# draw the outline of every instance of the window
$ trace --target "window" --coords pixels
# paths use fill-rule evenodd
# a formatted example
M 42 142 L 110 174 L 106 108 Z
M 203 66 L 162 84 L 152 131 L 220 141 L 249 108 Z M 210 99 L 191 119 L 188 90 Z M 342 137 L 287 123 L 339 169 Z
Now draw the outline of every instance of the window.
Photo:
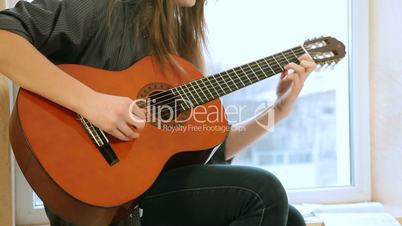
M 362 77 L 356 77 L 357 66 L 358 46 L 354 46 L 358 32 L 368 32 L 356 26 L 356 20 L 363 20 L 364 13 L 358 18 L 357 10 L 364 10 L 366 3 L 347 0 L 328 1 L 325 5 L 320 0 L 300 1 L 285 0 L 279 1 L 254 0 L 245 2 L 241 0 L 222 0 L 218 1 L 208 1 L 206 15 L 209 34 L 208 40 L 207 65 L 208 74 L 219 72 L 302 44 L 305 39 L 321 36 L 332 36 L 340 40 L 348 47 L 348 55 L 334 69 L 311 74 L 290 116 L 276 125 L 274 129 L 266 134 L 235 158 L 234 164 L 249 165 L 266 169 L 278 176 L 291 195 L 308 190 L 334 191 L 342 194 L 342 189 L 362 186 L 369 190 L 368 183 L 358 184 L 358 168 L 368 165 L 368 161 L 363 163 L 352 158 L 363 151 L 368 155 L 368 139 L 363 131 L 357 131 L 355 126 L 357 122 L 356 114 L 358 110 L 355 105 L 361 103 L 358 96 L 354 96 L 357 88 L 353 82 L 368 74 L 358 74 Z M 223 103 L 228 109 L 236 105 L 243 115 L 229 115 L 230 122 L 234 122 L 248 118 L 256 114 L 256 110 L 264 103 L 267 107 L 276 100 L 275 89 L 279 77 L 271 78 L 223 97 Z M 300 199 L 296 198 L 292 201 L 307 202 L 329 200 L 325 198 L 311 199 Z M 357 150 L 356 141 L 366 143 L 366 150 Z M 358 67 L 367 67 L 367 62 L 361 62 Z M 361 40 L 367 39 L 363 34 Z M 369 105 L 365 107 L 367 114 Z M 359 95 L 364 91 L 360 88 Z
M 348 56 L 332 71 L 326 71 L 319 73 L 314 73 L 308 80 L 303 91 L 290 116 L 278 124 L 272 132 L 267 133 L 259 140 L 235 159 L 236 164 L 252 165 L 267 169 L 277 175 L 287 188 L 305 188 L 335 186 L 346 186 L 351 184 L 350 169 L 349 114 L 349 96 L 348 89 L 349 83 Z M 233 66 L 241 62 L 245 63 L 255 58 L 266 56 L 295 46 L 312 36 L 332 35 L 341 40 L 348 46 L 348 0 L 338 0 L 331 3 L 331 11 L 325 10 L 329 7 L 318 0 L 308 2 L 316 7 L 313 13 L 306 13 L 298 16 L 300 23 L 295 23 L 295 17 L 290 15 L 298 15 L 301 9 L 305 8 L 306 3 L 302 1 L 296 2 L 290 0 L 280 1 L 274 1 L 256 0 L 245 3 L 239 0 L 222 0 L 209 3 L 208 19 L 210 32 L 211 51 L 214 51 L 211 60 L 220 62 L 218 68 L 225 69 L 229 66 Z M 265 102 L 272 103 L 275 99 L 275 87 L 278 79 L 268 79 L 261 83 L 232 94 L 223 98 L 225 105 L 241 105 L 246 110 L 243 117 L 251 117 L 259 105 Z M 317 20 L 317 18 L 327 18 L 324 20 Z M 287 9 L 285 11 L 275 9 Z

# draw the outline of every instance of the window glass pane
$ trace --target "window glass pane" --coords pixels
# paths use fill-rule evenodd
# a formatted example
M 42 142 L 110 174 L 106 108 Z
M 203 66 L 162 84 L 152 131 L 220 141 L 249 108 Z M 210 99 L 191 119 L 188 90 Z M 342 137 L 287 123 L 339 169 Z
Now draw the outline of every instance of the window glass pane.
M 234 164 L 251 165 L 266 169 L 276 174 L 287 188 L 310 188 L 336 186 L 345 186 L 351 184 L 349 133 L 349 125 L 348 60 L 346 56 L 334 69 L 312 74 L 307 81 L 298 101 L 289 117 L 277 124 L 273 131 L 268 132 L 260 139 L 235 158 Z M 348 12 L 348 0 L 331 0 L 327 1 L 315 0 L 300 1 L 288 0 L 277 1 L 255 0 L 220 0 L 218 1 L 208 1 L 206 17 L 209 31 L 207 61 L 208 74 L 212 74 L 294 47 L 303 43 L 305 39 L 325 35 L 334 36 L 348 46 L 349 29 Z M 232 122 L 244 120 L 256 114 L 261 105 L 270 106 L 276 99 L 275 90 L 278 80 L 278 76 L 223 97 L 224 104 L 228 109 L 234 106 L 241 110 L 241 115 L 228 115 Z
M 44 204 L 43 203 L 41 199 L 40 201 L 40 199 L 33 191 L 33 208 L 35 209 L 39 209 L 44 208 Z

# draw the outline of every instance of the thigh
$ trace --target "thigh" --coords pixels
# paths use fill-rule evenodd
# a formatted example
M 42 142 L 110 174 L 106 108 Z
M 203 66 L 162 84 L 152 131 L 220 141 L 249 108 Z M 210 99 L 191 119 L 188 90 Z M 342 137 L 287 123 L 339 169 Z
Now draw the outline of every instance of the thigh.
M 236 220 L 243 217 L 247 213 L 249 218 L 247 225 L 261 225 L 264 210 L 271 204 L 277 206 L 277 203 L 284 203 L 284 198 L 287 206 L 286 195 L 282 186 L 278 180 L 271 174 L 267 171 L 255 168 L 242 166 L 216 165 L 205 165 L 201 166 L 192 166 L 184 167 L 169 171 L 161 174 L 151 188 L 146 192 L 140 202 L 140 206 L 144 211 L 142 221 L 143 226 L 186 226 L 190 225 L 195 226 L 218 226 L 229 225 Z M 286 210 L 284 214 L 288 215 Z

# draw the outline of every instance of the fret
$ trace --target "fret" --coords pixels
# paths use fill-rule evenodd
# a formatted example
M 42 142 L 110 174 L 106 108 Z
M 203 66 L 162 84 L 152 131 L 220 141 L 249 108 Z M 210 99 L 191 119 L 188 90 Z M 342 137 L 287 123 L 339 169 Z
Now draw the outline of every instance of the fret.
M 305 49 L 303 46 L 297 46 L 299 47 L 295 48 L 296 49 L 296 53 L 295 53 L 297 60 L 298 58 L 299 57 L 303 55 L 306 54 L 310 55 L 309 54 Z
M 216 97 L 211 93 L 210 88 L 208 88 L 208 86 L 204 83 L 203 79 L 204 80 L 207 78 L 204 78 L 200 79 L 200 80 L 204 87 L 209 93 L 210 94 L 210 98 Z
M 299 53 L 297 53 L 303 49 L 300 46 L 280 53 L 234 68 L 206 77 L 200 79 L 172 89 L 173 94 L 177 95 L 181 98 L 186 97 L 190 102 L 181 103 L 180 107 L 188 109 L 208 102 L 218 97 L 220 97 L 269 77 L 279 73 L 284 70 L 282 63 L 283 64 L 294 62 L 297 62 Z
M 258 82 L 260 79 L 256 73 L 255 73 L 253 69 L 250 65 L 251 64 L 247 64 L 247 65 L 250 69 L 253 74 L 254 74 L 257 79 Z
M 298 57 L 294 52 L 292 49 L 290 49 L 291 53 L 296 57 L 294 58 L 298 58 Z
M 291 48 L 290 50 L 297 60 L 298 61 L 299 61 L 298 59 L 299 55 L 298 57 L 296 53 L 295 55 L 295 53 Z
M 237 91 L 238 88 L 239 90 L 239 88 L 236 83 L 236 81 L 235 83 L 233 79 L 231 75 L 230 77 L 230 73 L 229 76 L 228 76 L 230 80 L 231 80 L 234 85 Z
M 253 83 L 245 71 L 244 70 L 242 65 L 240 68 L 242 72 L 243 72 L 245 76 L 250 82 L 251 85 Z M 252 72 L 253 72 L 253 71 L 252 70 Z
M 263 59 L 266 64 L 270 69 L 273 73 L 273 74 L 277 74 L 278 73 L 274 71 L 276 70 L 272 70 L 274 69 L 270 66 L 269 61 L 268 63 L 266 59 L 268 58 L 263 58 Z
M 194 81 L 196 82 L 192 82 L 194 83 L 199 87 L 200 91 L 204 96 L 206 99 L 204 100 L 208 100 L 209 99 L 206 95 L 203 90 L 199 85 L 199 82 L 198 81 Z M 203 80 L 201 79 L 200 79 L 201 81 Z M 201 100 L 203 100 L 202 97 Z M 198 95 L 198 92 L 197 93 Z
M 210 80 L 211 77 L 214 77 L 212 76 L 208 76 L 210 77 L 206 77 L 206 79 L 214 90 L 215 90 L 216 96 L 214 97 L 219 97 L 220 95 L 220 93 L 216 90 L 215 85 L 214 86 Z
M 186 99 L 184 98 L 183 97 L 180 93 L 180 91 L 176 88 L 180 88 L 180 86 L 179 86 L 177 87 L 176 87 L 172 89 L 171 90 L 174 95 L 178 95 L 181 101 L 182 99 L 183 101 L 187 106 L 185 107 L 190 108 L 191 108 L 190 104 L 189 106 Z M 181 103 L 180 106 L 182 105 Z M 184 108 L 183 106 L 182 109 Z
M 188 93 L 190 94 L 193 99 L 194 100 L 190 102 L 194 102 L 193 101 L 198 105 L 199 104 L 197 98 L 194 98 L 196 97 L 192 94 L 194 93 L 198 93 L 194 91 L 197 91 L 192 87 L 191 84 L 192 83 L 188 83 L 183 86 L 183 87 L 187 88 Z M 189 85 L 192 89 L 193 88 L 193 89 L 191 92 Z
M 246 86 L 243 82 L 241 78 L 242 77 L 238 77 L 240 76 L 236 73 L 236 70 L 232 69 L 232 70 L 239 79 L 243 86 L 244 88 Z M 235 82 L 236 88 L 237 86 Z
M 222 87 L 219 82 L 218 82 L 216 78 L 217 76 L 218 75 L 214 75 L 212 76 L 211 76 L 216 82 L 223 92 L 224 95 L 226 92 Z M 221 74 L 217 74 L 219 75 Z
M 259 67 L 265 78 L 269 77 L 265 74 L 265 72 L 262 68 L 258 62 L 259 61 L 255 61 L 256 65 Z
M 231 91 L 233 91 L 226 81 L 226 80 L 223 76 L 225 76 L 220 74 L 218 75 L 222 75 L 220 76 L 226 85 L 229 89 Z M 229 77 L 231 75 L 227 74 L 227 71 L 226 73 Z
M 272 57 L 276 62 L 278 66 L 279 66 L 282 71 L 284 71 L 284 69 L 281 65 L 277 60 L 274 55 Z
M 190 82 L 189 84 L 188 82 L 188 87 L 186 87 L 190 90 L 191 87 L 192 91 L 190 91 L 190 95 L 194 98 L 197 104 L 199 104 L 199 101 L 201 101 L 201 104 L 203 99 L 201 96 L 199 93 L 199 92 L 195 86 L 194 87 L 194 82 Z
M 284 54 L 282 51 L 281 54 L 284 58 L 287 63 L 289 64 L 290 62 Z
M 194 104 L 188 96 L 186 92 L 183 87 L 186 85 L 181 85 L 183 86 L 178 86 L 178 88 L 181 88 L 183 93 L 186 97 L 188 99 L 185 99 L 186 105 L 188 105 L 187 102 L 190 102 L 190 106 L 187 107 L 189 108 L 194 107 Z
M 303 54 L 307 54 L 310 55 L 308 51 L 307 51 L 303 45 L 302 45 L 298 47 L 302 49 L 300 50 L 303 50 Z

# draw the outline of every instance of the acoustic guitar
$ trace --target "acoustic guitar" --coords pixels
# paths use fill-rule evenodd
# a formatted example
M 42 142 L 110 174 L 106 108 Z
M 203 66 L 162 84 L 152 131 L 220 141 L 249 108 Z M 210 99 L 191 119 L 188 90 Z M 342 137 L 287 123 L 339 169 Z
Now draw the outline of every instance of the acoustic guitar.
M 143 193 L 148 189 L 163 170 L 191 164 L 204 164 L 210 155 L 211 149 L 223 141 L 229 129 L 224 110 L 218 98 L 284 71 L 284 66 L 291 62 L 298 63 L 298 57 L 308 53 L 320 67 L 334 65 L 345 56 L 345 46 L 333 37 L 322 37 L 307 41 L 302 45 L 256 61 L 216 74 L 204 77 L 188 62 L 177 56 L 173 56 L 183 70 L 163 69 L 149 55 L 125 70 L 119 71 L 109 71 L 81 65 L 58 65 L 62 70 L 98 92 L 129 97 L 138 101 L 138 105 L 147 110 L 147 123 L 139 139 L 128 142 L 114 140 L 83 117 L 29 91 L 21 89 L 11 117 L 10 138 L 14 153 L 21 170 L 36 193 L 52 211 L 66 220 L 77 225 L 86 226 L 102 226 L 118 220 L 130 213 Z

